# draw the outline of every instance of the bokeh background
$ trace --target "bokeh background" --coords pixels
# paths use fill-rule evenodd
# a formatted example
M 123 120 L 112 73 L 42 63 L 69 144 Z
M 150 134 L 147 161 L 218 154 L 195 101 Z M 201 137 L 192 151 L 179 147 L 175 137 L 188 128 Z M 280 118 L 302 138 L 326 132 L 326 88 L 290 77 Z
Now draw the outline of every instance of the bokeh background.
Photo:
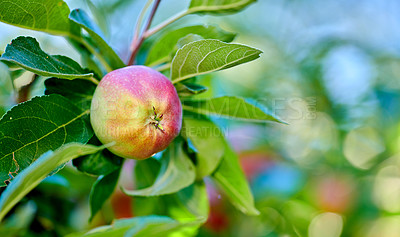
M 198 98 L 233 94 L 253 99 L 264 105 L 290 124 L 254 124 L 215 119 L 240 155 L 242 166 L 249 180 L 261 216 L 253 217 L 245 216 L 231 206 L 212 183 L 208 182 L 211 206 L 210 218 L 200 231 L 199 236 L 306 236 L 319 237 L 356 236 L 363 237 L 400 237 L 400 23 L 400 0 L 260 0 L 238 14 L 223 16 L 188 16 L 174 23 L 174 27 L 198 24 L 216 24 L 226 30 L 239 33 L 235 41 L 256 47 L 264 51 L 259 60 L 199 79 L 211 90 Z M 29 228 L 30 235 L 47 236 L 62 235 L 71 231 L 82 230 L 106 223 L 112 219 L 140 214 L 140 207 L 135 206 L 135 201 L 117 191 L 92 223 L 87 222 L 89 214 L 88 195 L 95 178 L 78 173 L 73 167 L 69 166 L 58 174 L 47 179 L 22 202 L 8 220 L 0 226 L 0 236 L 7 236 Z M 82 8 L 89 12 L 104 31 L 109 42 L 125 60 L 137 16 L 145 1 L 103 0 L 65 0 L 71 9 Z M 0 54 L 12 39 L 20 35 L 29 35 L 37 38 L 43 50 L 52 54 L 63 54 L 80 62 L 79 55 L 63 38 L 17 28 L 0 23 Z M 10 74 L 6 66 L 0 63 L 0 115 L 17 102 L 13 88 L 20 88 L 32 78 L 32 74 L 26 72 L 12 84 Z M 163 0 L 154 20 L 154 25 L 185 8 L 190 1 L 174 0 Z M 43 79 L 38 79 L 28 97 L 44 94 Z M 133 179 L 129 175 L 132 163 L 128 162 L 120 182 L 131 184 Z

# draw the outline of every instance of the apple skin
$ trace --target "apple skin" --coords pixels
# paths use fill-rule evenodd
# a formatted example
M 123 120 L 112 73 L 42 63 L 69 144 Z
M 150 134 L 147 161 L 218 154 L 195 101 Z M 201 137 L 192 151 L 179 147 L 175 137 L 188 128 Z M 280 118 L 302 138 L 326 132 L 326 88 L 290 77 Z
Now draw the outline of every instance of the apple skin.
M 142 66 L 128 66 L 111 72 L 104 76 L 97 87 L 92 99 L 90 119 L 93 128 L 96 135 L 103 144 L 114 142 L 114 145 L 108 148 L 113 153 L 124 158 L 141 160 L 151 157 L 152 155 L 165 149 L 179 133 L 182 125 L 182 106 L 175 88 L 169 79 L 157 71 L 148 67 Z

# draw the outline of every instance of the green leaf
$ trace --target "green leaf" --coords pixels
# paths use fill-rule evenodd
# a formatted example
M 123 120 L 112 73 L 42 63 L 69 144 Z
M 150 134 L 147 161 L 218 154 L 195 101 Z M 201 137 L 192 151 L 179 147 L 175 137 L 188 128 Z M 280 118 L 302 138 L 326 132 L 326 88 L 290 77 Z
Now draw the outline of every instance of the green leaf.
M 73 161 L 74 166 L 80 171 L 88 174 L 95 175 L 106 175 L 114 171 L 119 168 L 122 164 L 122 158 L 119 157 L 107 150 L 103 150 L 96 153 L 83 157 L 78 158 Z
M 171 61 L 171 54 L 180 39 L 190 34 L 195 34 L 200 36 L 206 39 L 218 39 L 225 42 L 231 42 L 237 34 L 227 32 L 216 26 L 208 25 L 210 26 L 198 25 L 194 26 L 190 26 L 171 31 L 168 31 L 157 40 L 150 49 L 148 54 L 147 59 L 145 64 L 152 66 L 162 63 L 166 62 Z
M 207 192 L 206 187 L 203 181 L 198 181 L 174 194 L 170 195 L 163 196 L 166 200 L 166 204 L 168 207 L 169 215 L 175 219 L 183 221 L 188 220 L 202 219 L 206 220 L 208 216 L 209 210 L 209 204 Z
M 174 194 L 170 195 L 162 196 L 163 202 L 167 208 L 169 216 L 179 221 L 184 222 L 189 222 L 198 220 L 198 225 L 194 224 L 190 226 L 180 229 L 179 232 L 173 233 L 177 236 L 197 236 L 198 228 L 207 220 L 209 211 L 209 202 L 206 187 L 203 181 L 198 181 Z
M 225 140 L 222 131 L 211 121 L 207 118 L 203 116 L 199 118 L 195 118 L 194 116 L 190 116 L 190 114 L 185 114 L 183 122 L 182 134 L 192 142 L 197 151 L 196 156 L 196 175 L 197 179 L 201 179 L 206 176 L 210 175 L 217 167 L 220 162 L 225 150 Z
M 182 141 L 178 138 L 165 150 L 162 156 L 161 161 L 161 168 L 156 180 L 152 186 L 143 189 L 137 190 L 123 190 L 127 195 L 134 196 L 155 196 L 168 194 L 176 192 L 188 186 L 194 182 L 195 178 L 195 168 L 192 162 L 182 148 Z
M 171 78 L 174 83 L 199 75 L 225 69 L 244 63 L 257 59 L 263 51 L 240 44 L 226 43 L 218 40 L 210 39 L 206 39 L 193 42 L 185 45 L 185 46 L 178 50 L 172 62 L 171 71 Z
M 137 189 L 142 189 L 151 186 L 155 181 L 159 172 L 160 168 L 160 162 L 157 160 L 153 158 L 149 158 L 149 159 L 142 160 L 137 162 L 135 166 L 135 185 Z
M 2 114 L 2 109 L 5 109 L 5 107 L 9 107 L 10 102 L 10 98 L 13 98 L 14 89 L 12 73 L 8 67 L 4 64 L 0 62 L 0 117 Z
M 237 12 L 241 10 L 250 4 L 256 2 L 256 0 L 191 0 L 191 2 L 189 8 L 190 13 L 210 14 L 229 13 L 233 13 Z
M 19 174 L 16 177 L 5 190 L 1 195 L 0 200 L 0 222 L 11 208 L 23 198 L 28 193 L 34 188 L 45 178 L 57 168 L 70 160 L 80 156 L 93 153 L 104 148 L 90 145 L 86 145 L 78 143 L 69 143 L 54 151 L 49 151 L 39 157 L 35 163 L 28 167 Z
M 93 185 L 90 195 L 90 203 L 91 213 L 90 222 L 96 214 L 101 208 L 106 200 L 110 197 L 114 190 L 118 181 L 119 176 L 120 172 L 120 169 L 118 169 L 113 172 L 103 176 L 100 176 L 96 182 Z
M 182 109 L 192 112 L 209 116 L 211 115 L 215 115 L 233 119 L 237 119 L 254 122 L 262 122 L 273 121 L 283 123 L 285 123 L 276 116 L 264 108 L 259 104 L 251 101 L 247 101 L 242 98 L 231 96 L 224 96 L 220 97 L 202 100 L 189 100 L 183 101 Z
M 54 94 L 58 94 L 63 96 L 68 99 L 78 107 L 84 110 L 90 109 L 91 102 L 93 94 L 97 86 L 91 82 L 87 80 L 79 79 L 71 80 L 55 78 L 50 78 L 45 81 L 45 88 L 46 86 L 45 94 L 47 95 Z
M 19 77 L 24 73 L 27 72 L 23 69 L 18 69 L 16 70 L 10 71 L 11 76 L 13 80 L 17 79 Z
M 107 43 L 104 39 L 104 37 L 100 29 L 95 25 L 87 14 L 81 9 L 74 9 L 69 16 L 71 20 L 72 20 L 85 29 L 91 38 L 94 42 L 94 46 L 99 49 L 99 53 L 106 59 L 108 64 L 110 65 L 112 69 L 116 69 L 120 68 L 125 67 L 125 65 L 118 55 L 115 52 Z
M 174 51 L 171 53 L 172 57 L 173 57 L 178 49 L 183 47 L 183 46 L 187 44 L 196 41 L 205 39 L 203 37 L 197 34 L 189 34 L 179 39 L 175 47 L 174 46 Z
M 80 171 L 88 174 L 95 175 L 106 175 L 120 168 L 123 162 L 123 158 L 121 158 L 112 153 L 109 150 L 105 149 L 90 155 L 77 158 L 73 160 L 73 165 Z M 102 144 L 95 135 L 89 142 L 89 144 L 98 145 L 98 146 Z
M 93 72 L 94 73 L 96 78 L 102 78 L 104 73 L 107 72 L 102 70 L 93 57 L 93 53 L 88 49 L 87 45 L 89 45 L 83 40 L 85 39 L 77 39 L 67 38 L 67 39 L 70 44 L 74 49 L 80 53 L 82 67 L 86 68 Z M 96 50 L 94 49 L 90 48 L 92 49 L 90 50 Z
M 125 236 L 134 237 L 164 237 L 181 229 L 185 227 L 193 226 L 203 222 L 203 220 L 197 220 L 189 222 L 180 222 L 169 217 L 165 216 L 150 216 L 138 217 L 127 219 L 115 220 L 112 225 L 99 227 L 88 232 L 89 233 L 77 234 L 71 234 L 66 237 L 76 237 L 80 236 L 91 237 L 110 237 L 108 236 L 119 237 Z
M 179 83 L 175 86 L 179 96 L 190 96 L 200 94 L 207 91 L 208 88 L 201 85 L 196 84 L 192 83 Z
M 53 95 L 36 97 L 31 100 L 14 107 L 4 115 L 0 121 L 0 186 L 6 186 L 5 181 L 10 181 L 14 175 L 18 173 L 27 167 L 41 155 L 49 150 L 54 150 L 67 143 L 74 142 L 86 143 L 92 136 L 93 132 L 89 123 L 88 118 L 89 110 L 83 111 L 74 105 L 67 99 L 59 95 Z
M 38 42 L 33 38 L 20 36 L 12 41 L 6 48 L 5 53 L 0 58 L 1 61 L 6 61 L 14 63 L 27 70 L 42 76 L 51 76 L 59 78 L 70 79 L 80 78 L 89 79 L 93 77 L 93 73 L 87 73 L 82 69 L 78 63 L 67 57 L 59 55 L 54 55 L 52 56 L 47 54 L 41 50 Z
M 213 173 L 212 178 L 223 189 L 231 203 L 238 209 L 244 213 L 248 215 L 258 215 L 259 211 L 255 208 L 253 196 L 250 189 L 245 176 L 240 166 L 238 156 L 226 142 L 225 147 L 225 153 L 221 162 L 217 170 Z
M 78 26 L 68 19 L 68 17 L 70 10 L 65 2 L 61 0 L 14 0 L 10 1 L 0 1 L 0 21 L 5 23 L 24 28 L 46 32 L 52 34 L 61 35 L 65 36 L 76 33 Z

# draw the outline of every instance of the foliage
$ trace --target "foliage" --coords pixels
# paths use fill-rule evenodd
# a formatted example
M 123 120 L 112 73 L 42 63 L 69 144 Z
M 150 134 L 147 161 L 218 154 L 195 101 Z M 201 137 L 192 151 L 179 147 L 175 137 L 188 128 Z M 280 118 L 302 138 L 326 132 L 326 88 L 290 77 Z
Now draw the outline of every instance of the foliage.
M 131 48 L 127 48 L 131 55 L 129 62 L 134 62 L 138 50 L 147 51 L 146 65 L 154 66 L 169 75 L 182 99 L 184 114 L 184 127 L 179 137 L 164 151 L 156 155 L 157 159 L 138 161 L 135 170 L 137 186 L 133 191 L 122 187 L 124 194 L 144 200 L 158 199 L 165 203 L 165 210 L 159 217 L 156 210 L 145 216 L 122 220 L 115 220 L 112 224 L 91 230 L 84 236 L 163 236 L 170 234 L 194 235 L 202 223 L 206 221 L 208 213 L 207 191 L 202 180 L 210 176 L 225 192 L 232 204 L 239 210 L 248 215 L 260 214 L 254 205 L 254 200 L 236 155 L 225 139 L 223 133 L 209 116 L 218 116 L 255 122 L 282 121 L 260 105 L 238 97 L 230 96 L 198 100 L 195 96 L 204 92 L 208 89 L 194 78 L 209 73 L 230 68 L 259 58 L 262 51 L 246 45 L 231 42 L 236 34 L 224 30 L 219 27 L 198 25 L 172 29 L 167 26 L 183 16 L 190 14 L 232 14 L 240 11 L 255 0 L 191 1 L 189 8 L 177 17 L 172 17 L 154 28 L 148 29 L 160 2 L 156 0 L 142 32 L 143 17 L 139 17 L 136 31 Z M 108 72 L 126 66 L 119 56 L 107 42 L 101 30 L 86 12 L 81 9 L 70 10 L 63 0 L 28 1 L 0 1 L 0 21 L 20 27 L 62 36 L 66 38 L 82 57 L 85 68 L 66 56 L 48 54 L 43 51 L 35 38 L 20 36 L 10 42 L 0 58 L 14 73 L 21 68 L 45 79 L 45 94 L 14 106 L 0 119 L 0 186 L 7 185 L 0 199 L 0 220 L 27 194 L 39 184 L 44 178 L 61 170 L 68 161 L 74 159 L 73 165 L 81 172 L 99 177 L 92 187 L 90 195 L 91 220 L 95 219 L 118 185 L 120 173 L 128 172 L 122 168 L 123 160 L 107 151 L 93 134 L 88 118 L 92 95 L 99 80 Z M 144 41 L 150 48 L 141 48 Z M 69 236 L 81 236 L 83 233 L 74 233 Z M 29 81 L 28 89 L 35 83 Z M 145 183 L 142 177 L 150 177 Z M 158 41 L 153 39 L 160 34 Z M 141 15 L 146 13 L 146 6 Z M 114 144 L 103 144 L 110 147 Z M 150 6 L 152 0 L 145 5 Z

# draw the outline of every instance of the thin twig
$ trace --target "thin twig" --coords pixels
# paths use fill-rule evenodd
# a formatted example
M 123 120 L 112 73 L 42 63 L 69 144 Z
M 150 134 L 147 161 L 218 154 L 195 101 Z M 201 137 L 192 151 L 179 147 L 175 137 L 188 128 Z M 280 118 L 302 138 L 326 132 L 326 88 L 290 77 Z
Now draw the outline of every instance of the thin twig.
M 189 10 L 184 10 L 186 11 L 179 12 L 179 13 L 175 15 L 163 22 L 151 29 L 145 32 L 143 35 L 145 39 L 153 35 L 158 32 L 165 27 L 176 21 L 185 16 L 191 13 Z
M 139 50 L 145 38 L 141 35 L 138 40 L 133 39 L 132 45 L 133 44 L 134 44 L 133 49 L 131 54 L 127 65 L 132 65 Z M 153 7 L 149 16 L 146 24 L 144 28 L 144 32 L 148 31 L 149 28 L 159 5 L 161 0 L 155 0 Z

